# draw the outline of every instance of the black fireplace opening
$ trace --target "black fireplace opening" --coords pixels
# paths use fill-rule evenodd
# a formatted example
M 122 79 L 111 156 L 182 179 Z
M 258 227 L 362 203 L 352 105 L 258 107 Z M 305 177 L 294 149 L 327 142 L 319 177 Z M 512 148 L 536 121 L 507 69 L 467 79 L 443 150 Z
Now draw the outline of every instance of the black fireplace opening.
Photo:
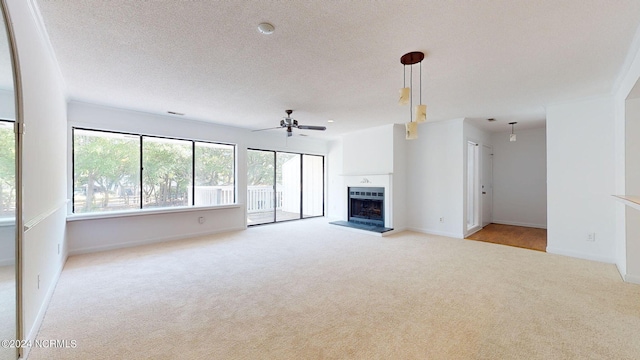
M 349 212 L 348 221 L 354 223 L 359 224 L 384 227 L 384 187 L 349 187 L 348 190 L 349 198 L 348 196 Z

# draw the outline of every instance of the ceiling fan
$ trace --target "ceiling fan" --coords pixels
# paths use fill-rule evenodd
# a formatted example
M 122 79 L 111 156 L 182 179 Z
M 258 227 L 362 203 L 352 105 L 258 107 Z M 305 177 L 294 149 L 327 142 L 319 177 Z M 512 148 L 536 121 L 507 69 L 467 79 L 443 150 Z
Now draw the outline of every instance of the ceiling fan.
M 291 116 L 293 110 L 285 110 L 287 116 L 283 118 L 280 122 L 280 126 L 278 127 L 255 130 L 252 131 L 258 131 L 269 130 L 273 129 L 286 128 L 287 133 L 287 137 L 292 136 L 292 128 L 297 128 L 303 130 L 318 130 L 322 131 L 326 130 L 326 126 L 299 125 L 297 120 L 293 119 Z

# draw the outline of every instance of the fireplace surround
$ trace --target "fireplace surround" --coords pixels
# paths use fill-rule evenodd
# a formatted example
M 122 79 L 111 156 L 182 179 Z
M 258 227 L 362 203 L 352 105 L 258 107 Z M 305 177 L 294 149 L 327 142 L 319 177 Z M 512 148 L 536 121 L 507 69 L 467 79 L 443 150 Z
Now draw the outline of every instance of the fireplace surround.
M 385 227 L 384 200 L 385 196 L 383 187 L 348 187 L 348 221 L 357 224 L 363 225 Z

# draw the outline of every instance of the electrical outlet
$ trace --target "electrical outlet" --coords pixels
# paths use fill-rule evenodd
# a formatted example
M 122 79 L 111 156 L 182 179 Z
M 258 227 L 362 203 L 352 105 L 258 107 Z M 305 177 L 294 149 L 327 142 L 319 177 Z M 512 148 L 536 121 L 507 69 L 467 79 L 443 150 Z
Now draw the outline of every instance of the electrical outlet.
M 444 223 L 444 217 L 440 217 L 439 220 L 440 223 Z
M 587 241 L 594 242 L 595 242 L 595 235 L 597 234 L 593 233 L 589 233 L 588 235 L 587 233 Z
M 203 217 L 199 217 L 198 220 L 199 224 L 204 224 L 205 222 L 205 218 Z

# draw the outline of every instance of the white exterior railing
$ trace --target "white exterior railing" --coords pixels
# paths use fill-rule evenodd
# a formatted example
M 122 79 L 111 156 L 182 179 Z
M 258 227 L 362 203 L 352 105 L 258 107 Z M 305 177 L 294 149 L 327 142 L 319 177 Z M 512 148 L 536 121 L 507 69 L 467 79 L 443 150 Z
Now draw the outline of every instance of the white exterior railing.
M 282 191 L 278 190 L 274 196 L 274 190 L 272 186 L 248 186 L 247 199 L 247 213 L 270 211 L 282 208 Z
M 234 186 L 196 186 L 194 190 L 195 194 L 195 205 L 217 205 L 234 204 Z M 189 193 L 189 204 L 191 204 L 191 193 Z
M 247 213 L 258 212 L 271 211 L 282 208 L 282 190 L 278 190 L 274 198 L 274 191 L 272 186 L 247 186 Z M 195 205 L 221 205 L 234 203 L 234 186 L 195 186 Z M 191 203 L 191 198 L 188 202 Z M 274 208 L 274 202 L 276 206 Z

